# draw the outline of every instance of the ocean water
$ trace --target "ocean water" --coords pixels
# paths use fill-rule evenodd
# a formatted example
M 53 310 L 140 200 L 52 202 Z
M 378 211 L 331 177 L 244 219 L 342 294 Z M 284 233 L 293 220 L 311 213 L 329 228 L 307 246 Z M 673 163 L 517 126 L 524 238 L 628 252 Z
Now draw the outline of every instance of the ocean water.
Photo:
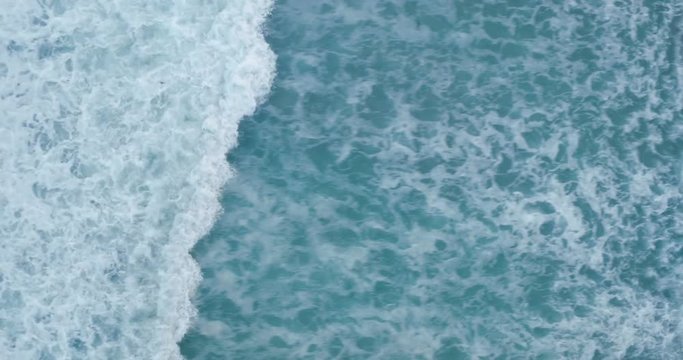
M 239 145 L 227 156 L 237 175 L 226 185 L 221 201 L 225 210 L 211 231 L 193 250 L 204 277 L 195 298 L 199 317 L 180 345 L 187 359 L 683 359 L 683 207 L 682 201 L 683 128 L 682 87 L 683 4 L 676 1 L 579 1 L 359 0 L 331 1 L 283 0 L 276 3 L 266 26 L 266 39 L 277 56 L 277 74 L 267 102 L 239 125 Z
M 270 87 L 275 60 L 259 28 L 271 5 L 269 1 L 243 0 L 193 2 L 120 0 L 110 1 L 68 0 L 13 1 L 0 0 L 0 249 L 0 359 L 16 360 L 89 359 L 181 359 L 178 346 L 196 310 L 189 300 L 200 278 L 199 267 L 187 252 L 211 226 L 220 206 L 217 201 L 219 189 L 230 174 L 224 155 L 235 143 L 238 119 L 251 112 Z
M 226 0 L 172 1 L 0 0 L 0 337 L 0 359 L 443 359 L 683 359 L 683 3 L 673 0 L 335 0 Z

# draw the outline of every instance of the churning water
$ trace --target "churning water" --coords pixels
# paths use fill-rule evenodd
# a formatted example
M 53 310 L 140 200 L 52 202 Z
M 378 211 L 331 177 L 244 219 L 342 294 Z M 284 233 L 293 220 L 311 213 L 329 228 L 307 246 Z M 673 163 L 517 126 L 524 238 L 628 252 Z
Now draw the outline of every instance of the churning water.
M 237 0 L 171 1 L 0 0 L 0 282 L 0 358 L 14 359 L 380 359 L 494 360 L 534 359 L 683 359 L 683 4 L 674 0 L 318 0 Z

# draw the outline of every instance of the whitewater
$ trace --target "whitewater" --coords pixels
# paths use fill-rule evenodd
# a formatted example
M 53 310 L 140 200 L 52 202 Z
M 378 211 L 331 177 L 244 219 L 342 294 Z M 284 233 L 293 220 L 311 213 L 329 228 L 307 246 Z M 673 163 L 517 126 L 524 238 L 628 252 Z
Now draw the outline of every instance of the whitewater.
M 0 16 L 0 97 L 0 207 L 0 354 L 6 359 L 181 359 L 178 346 L 196 311 L 190 300 L 201 276 L 197 265 L 187 251 L 209 230 L 220 209 L 218 193 L 232 173 L 224 155 L 235 145 L 239 119 L 251 113 L 269 90 L 274 71 L 275 57 L 262 36 L 261 26 L 272 5 L 270 0 L 221 0 L 206 2 L 117 0 L 113 1 L 18 1 L 0 0 L 3 11 Z

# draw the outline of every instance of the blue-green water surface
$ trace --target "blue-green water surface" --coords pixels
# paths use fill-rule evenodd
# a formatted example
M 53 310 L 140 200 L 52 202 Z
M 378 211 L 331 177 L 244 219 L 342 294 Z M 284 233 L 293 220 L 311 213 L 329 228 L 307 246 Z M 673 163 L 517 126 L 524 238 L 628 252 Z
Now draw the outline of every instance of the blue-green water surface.
M 683 359 L 682 287 L 683 273 L 683 126 L 681 77 L 683 49 L 682 12 L 676 1 L 511 0 L 507 1 L 285 0 L 277 2 L 266 30 L 267 40 L 278 57 L 276 78 L 271 93 L 256 115 L 240 123 L 240 144 L 227 158 L 238 173 L 225 188 L 222 203 L 225 211 L 210 234 L 198 243 L 193 252 L 205 276 L 196 296 L 199 318 L 180 346 L 187 359 Z

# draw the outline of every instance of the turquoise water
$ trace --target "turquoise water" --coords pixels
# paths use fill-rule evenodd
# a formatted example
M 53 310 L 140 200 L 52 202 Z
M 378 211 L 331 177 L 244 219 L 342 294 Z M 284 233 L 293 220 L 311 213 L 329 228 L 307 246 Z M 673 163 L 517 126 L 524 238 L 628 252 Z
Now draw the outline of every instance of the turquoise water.
M 277 75 L 267 102 L 240 124 L 239 145 L 227 158 L 238 174 L 225 186 L 221 202 L 225 210 L 211 231 L 193 250 L 204 277 L 196 296 L 199 318 L 180 346 L 187 359 L 678 359 L 683 358 L 681 312 L 683 264 L 682 188 L 683 133 L 681 73 L 681 8 L 673 1 L 321 1 L 289 0 L 277 2 L 266 28 L 267 41 L 277 55 Z
M 673 0 L 334 0 L 219 0 L 185 1 L 0 0 L 0 285 L 0 359 L 381 359 L 494 360 L 533 359 L 682 359 L 683 346 L 683 4 Z

